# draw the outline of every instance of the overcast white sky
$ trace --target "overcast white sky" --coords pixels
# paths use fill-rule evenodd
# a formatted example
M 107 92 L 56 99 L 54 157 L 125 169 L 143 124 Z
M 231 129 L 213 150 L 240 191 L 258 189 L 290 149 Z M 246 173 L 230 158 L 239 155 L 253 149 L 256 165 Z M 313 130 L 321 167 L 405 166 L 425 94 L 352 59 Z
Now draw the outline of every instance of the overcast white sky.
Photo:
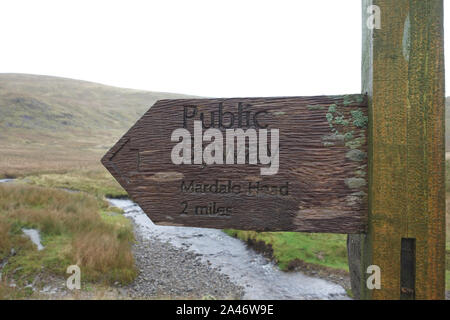
M 184 0 L 124 1 L 66 0 L 44 1 L 5 0 L 0 2 L 0 72 L 43 74 L 86 80 L 122 87 L 220 97 L 339 94 L 360 92 L 361 16 L 360 0 L 316 0 L 312 1 L 298 0 L 287 1 L 281 0 Z M 450 52 L 450 24 L 446 23 L 447 52 Z M 445 16 L 450 17 L 449 5 Z

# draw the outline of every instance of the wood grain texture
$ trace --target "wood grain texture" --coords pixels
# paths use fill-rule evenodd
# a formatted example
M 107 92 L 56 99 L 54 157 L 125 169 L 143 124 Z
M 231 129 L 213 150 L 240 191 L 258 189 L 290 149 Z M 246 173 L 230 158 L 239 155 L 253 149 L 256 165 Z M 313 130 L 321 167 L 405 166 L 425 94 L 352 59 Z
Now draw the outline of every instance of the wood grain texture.
M 360 233 L 366 231 L 367 205 L 367 101 L 364 95 L 269 98 L 170 100 L 158 101 L 120 140 L 101 160 L 104 165 L 150 217 L 155 224 L 215 228 L 233 228 L 245 230 L 321 232 L 338 233 Z M 280 143 L 279 172 L 272 176 L 264 176 L 260 174 L 261 165 L 236 164 L 230 165 L 174 165 L 171 160 L 171 151 L 176 142 L 170 142 L 173 130 L 184 127 L 184 111 L 186 106 L 197 108 L 196 121 L 202 112 L 205 125 L 210 126 L 212 111 L 215 118 L 219 117 L 218 105 L 222 106 L 223 124 L 232 124 L 229 112 L 235 114 L 234 128 L 238 128 L 237 111 L 240 103 L 253 115 L 262 111 L 260 121 L 270 129 L 279 129 Z M 207 189 L 196 192 L 183 191 L 182 185 L 188 186 L 192 183 L 213 185 L 217 183 L 225 185 L 240 186 L 240 193 L 227 192 L 217 193 Z M 206 214 L 202 208 L 209 206 L 232 209 L 230 215 Z M 255 185 L 276 187 L 256 192 Z M 193 117 L 187 121 L 187 129 L 192 132 Z M 243 130 L 250 128 L 258 129 L 253 122 Z M 187 203 L 188 209 L 182 211 Z
M 352 288 L 356 296 L 365 299 L 399 299 L 401 295 L 401 239 L 416 239 L 415 264 L 415 299 L 444 299 L 445 279 L 445 181 L 444 124 L 445 114 L 443 27 L 443 2 L 439 0 L 363 0 L 363 90 L 369 94 L 369 181 L 369 222 L 367 235 L 349 236 L 349 263 L 352 275 Z M 373 263 L 382 269 L 382 290 L 367 290 L 365 269 Z M 381 29 L 368 30 L 365 23 L 368 18 L 367 7 L 375 4 L 381 8 Z

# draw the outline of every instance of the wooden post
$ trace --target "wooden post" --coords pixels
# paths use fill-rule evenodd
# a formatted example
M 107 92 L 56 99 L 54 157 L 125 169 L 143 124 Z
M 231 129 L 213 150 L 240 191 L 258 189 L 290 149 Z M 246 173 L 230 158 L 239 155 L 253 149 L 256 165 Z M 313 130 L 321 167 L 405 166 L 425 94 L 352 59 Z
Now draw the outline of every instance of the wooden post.
M 369 221 L 367 234 L 349 236 L 348 241 L 350 271 L 352 278 L 352 288 L 355 298 L 368 299 L 445 299 L 445 146 L 444 142 L 445 124 L 444 54 L 443 39 L 443 0 L 363 0 L 363 49 L 362 76 L 363 92 L 369 94 Z M 372 265 L 380 266 L 381 273 L 381 289 L 368 289 L 366 282 L 368 277 L 367 268 Z M 378 8 L 380 15 L 380 30 L 375 24 L 367 25 L 368 19 L 376 18 Z

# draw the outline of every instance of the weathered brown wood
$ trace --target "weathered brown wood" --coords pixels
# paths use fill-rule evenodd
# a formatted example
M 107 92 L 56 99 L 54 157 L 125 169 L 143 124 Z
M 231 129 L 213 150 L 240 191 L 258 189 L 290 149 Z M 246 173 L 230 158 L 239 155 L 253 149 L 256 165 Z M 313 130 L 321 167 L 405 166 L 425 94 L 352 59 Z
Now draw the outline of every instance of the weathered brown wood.
M 411 279 L 407 278 L 408 285 L 415 288 L 414 295 L 415 299 L 444 299 L 445 281 L 445 179 L 444 127 L 445 115 L 443 22 L 443 0 L 363 0 L 363 90 L 369 94 L 369 181 L 369 216 L 368 233 L 364 235 L 353 235 L 349 237 L 349 263 L 352 276 L 352 290 L 357 298 L 368 299 L 403 299 L 401 284 L 402 274 L 412 274 L 411 269 L 402 271 L 401 264 L 402 239 L 415 239 L 415 253 L 414 286 L 410 283 Z M 369 265 L 378 265 L 381 270 L 381 290 L 369 290 L 366 285 L 366 270 Z M 381 14 L 381 29 L 368 29 L 366 23 L 369 16 L 367 9 L 372 5 L 378 6 Z
M 367 101 L 364 95 L 271 98 L 168 100 L 158 101 L 122 138 L 104 157 L 102 161 L 105 166 L 156 224 L 215 228 L 233 228 L 249 230 L 348 233 L 360 233 L 365 231 L 367 211 Z M 253 115 L 260 111 L 260 120 L 267 129 L 279 129 L 279 172 L 274 175 L 261 175 L 260 168 L 267 165 L 232 164 L 217 165 L 173 164 L 171 160 L 171 150 L 178 142 L 171 142 L 171 134 L 176 129 L 185 127 L 193 133 L 193 120 L 199 120 L 202 112 L 206 127 L 210 125 L 212 112 L 218 127 L 219 105 L 223 114 L 221 132 L 225 132 L 225 127 L 232 122 L 229 112 L 234 114 L 233 128 L 239 128 L 238 113 L 239 104 L 245 105 L 247 110 Z M 240 192 L 213 193 L 209 188 L 198 192 L 183 191 L 182 185 L 189 187 L 191 183 L 214 185 L 217 180 L 220 184 L 240 186 Z M 256 184 L 276 187 L 271 192 L 255 191 Z M 251 121 L 248 127 L 243 119 L 240 127 L 245 130 L 249 128 L 261 129 Z M 208 206 L 222 208 L 220 214 L 208 214 Z M 195 106 L 198 110 L 195 118 L 184 119 L 184 112 L 192 114 Z

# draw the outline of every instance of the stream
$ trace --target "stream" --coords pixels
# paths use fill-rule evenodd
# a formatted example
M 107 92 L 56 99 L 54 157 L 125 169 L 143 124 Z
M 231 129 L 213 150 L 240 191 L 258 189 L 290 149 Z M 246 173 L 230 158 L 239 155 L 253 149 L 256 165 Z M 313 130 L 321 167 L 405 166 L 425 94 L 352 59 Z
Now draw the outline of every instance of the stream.
M 244 287 L 244 299 L 269 300 L 325 299 L 348 299 L 345 290 L 339 285 L 317 278 L 310 277 L 298 272 L 289 273 L 281 271 L 275 264 L 246 246 L 242 241 L 229 236 L 220 230 L 184 227 L 158 226 L 153 223 L 137 204 L 129 200 L 115 199 L 109 199 L 110 204 L 124 210 L 124 215 L 134 221 L 140 234 L 147 239 L 157 238 L 162 241 L 167 242 L 176 247 L 191 251 L 199 255 L 202 261 L 208 261 L 226 275 L 235 283 Z

